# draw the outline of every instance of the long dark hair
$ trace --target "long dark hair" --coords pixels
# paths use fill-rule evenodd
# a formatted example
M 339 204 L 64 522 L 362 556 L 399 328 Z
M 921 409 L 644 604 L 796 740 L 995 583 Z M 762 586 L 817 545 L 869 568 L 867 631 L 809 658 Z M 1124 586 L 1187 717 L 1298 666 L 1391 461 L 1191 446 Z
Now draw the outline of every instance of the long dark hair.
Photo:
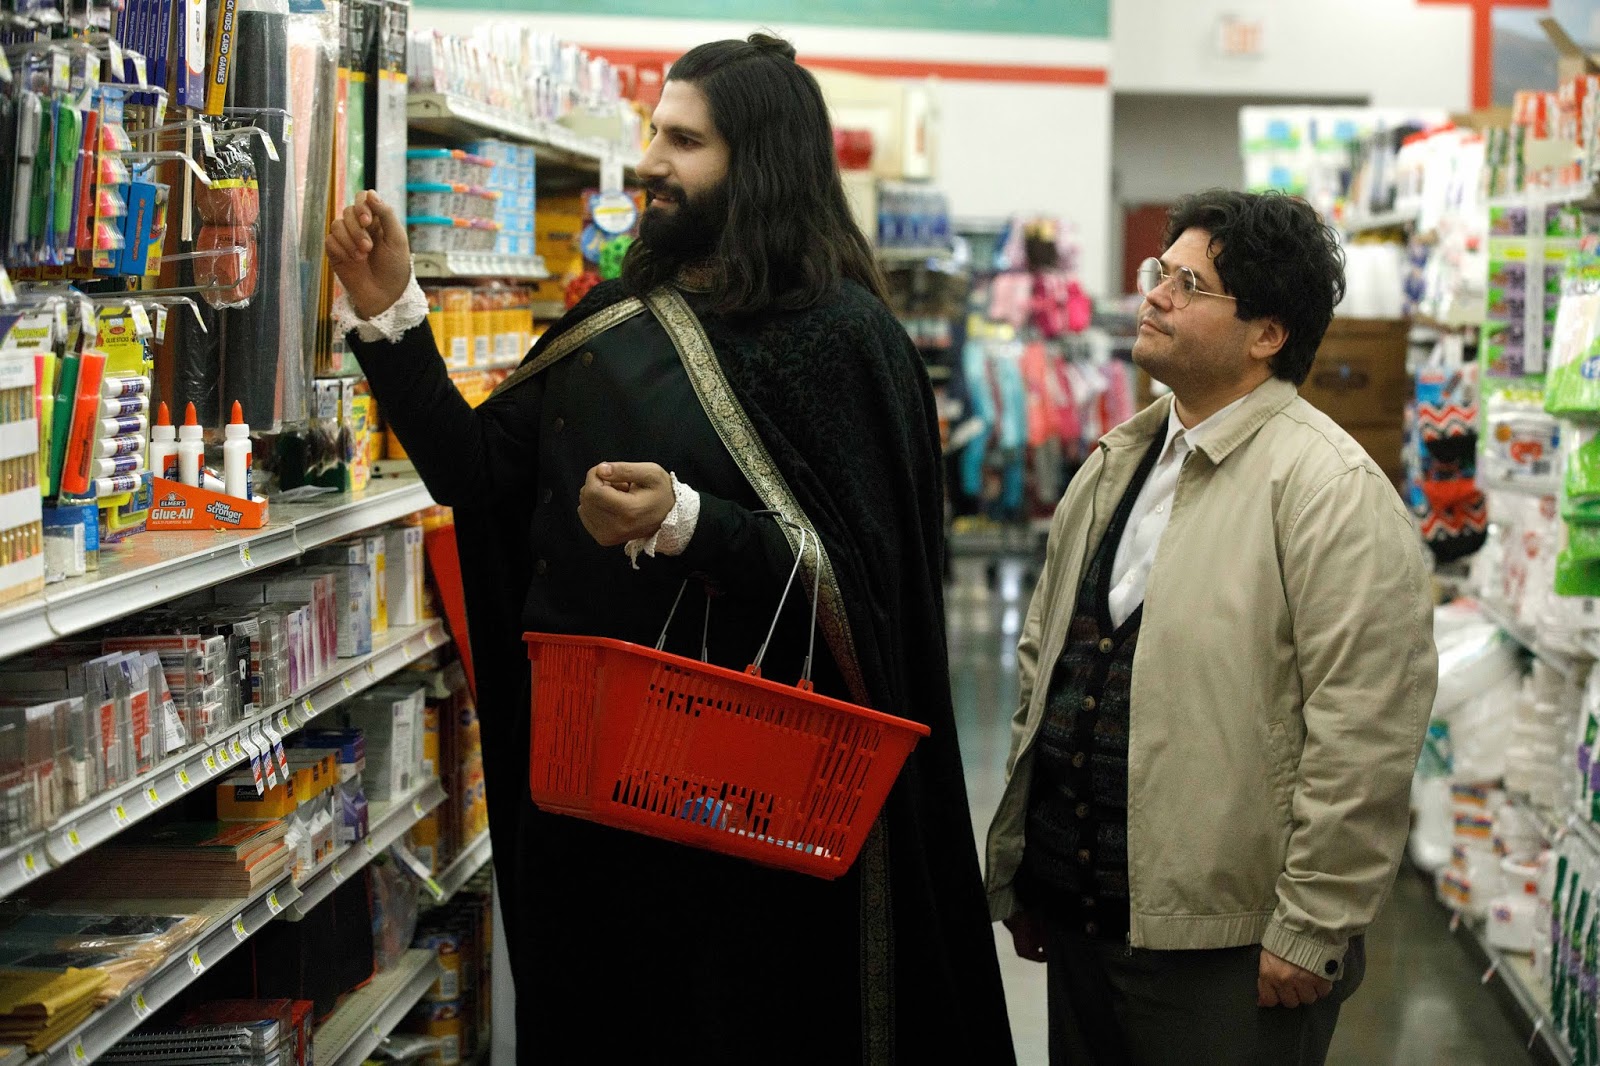
M 668 80 L 693 83 L 707 98 L 714 123 L 730 148 L 727 184 L 728 217 L 712 259 L 710 307 L 719 314 L 742 315 L 806 308 L 827 295 L 843 277 L 856 281 L 882 300 L 887 292 L 871 248 L 854 220 L 843 190 L 826 103 L 814 77 L 795 62 L 795 48 L 785 40 L 756 33 L 745 41 L 727 40 L 699 45 L 672 64 Z M 639 295 L 671 279 L 681 264 L 653 252 L 643 241 L 635 242 L 624 259 L 622 278 L 628 290 Z

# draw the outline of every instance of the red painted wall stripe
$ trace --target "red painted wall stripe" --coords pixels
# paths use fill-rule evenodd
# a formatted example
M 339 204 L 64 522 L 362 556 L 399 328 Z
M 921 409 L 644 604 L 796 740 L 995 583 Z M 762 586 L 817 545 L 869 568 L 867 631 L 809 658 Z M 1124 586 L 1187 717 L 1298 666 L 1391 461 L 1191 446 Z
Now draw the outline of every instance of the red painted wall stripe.
M 954 80 L 1066 85 L 1103 86 L 1108 84 L 1108 72 L 1105 68 L 916 60 L 901 60 L 820 56 L 802 56 L 801 63 L 807 67 L 841 70 L 882 77 L 919 78 L 934 76 Z M 615 63 L 662 66 L 681 56 L 682 51 L 641 50 L 599 45 L 585 45 L 590 54 L 602 56 Z

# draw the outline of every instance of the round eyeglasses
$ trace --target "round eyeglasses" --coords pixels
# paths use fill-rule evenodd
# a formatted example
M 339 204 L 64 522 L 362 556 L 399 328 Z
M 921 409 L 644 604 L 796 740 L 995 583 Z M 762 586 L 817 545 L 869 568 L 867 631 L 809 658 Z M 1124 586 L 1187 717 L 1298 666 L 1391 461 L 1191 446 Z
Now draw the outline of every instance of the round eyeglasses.
M 1238 298 L 1225 294 L 1213 292 L 1199 288 L 1195 273 L 1186 266 L 1179 267 L 1171 274 L 1166 273 L 1158 259 L 1151 256 L 1141 263 L 1136 274 L 1136 281 L 1140 294 L 1147 297 L 1165 281 L 1172 281 L 1171 297 L 1176 308 L 1186 308 L 1196 294 L 1231 300 Z

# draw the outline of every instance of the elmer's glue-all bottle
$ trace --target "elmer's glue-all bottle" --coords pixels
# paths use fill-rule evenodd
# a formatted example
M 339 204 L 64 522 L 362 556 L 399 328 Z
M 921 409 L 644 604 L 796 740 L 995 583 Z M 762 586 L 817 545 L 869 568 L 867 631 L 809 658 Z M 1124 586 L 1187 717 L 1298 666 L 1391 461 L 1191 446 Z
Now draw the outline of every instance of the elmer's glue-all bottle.
M 191 401 L 186 407 L 184 423 L 179 427 L 177 451 L 179 480 L 182 484 L 194 487 L 201 486 L 201 473 L 204 457 L 203 427 L 198 424 L 194 405 Z
M 225 429 L 225 442 L 223 446 L 223 472 L 226 495 L 247 500 L 253 499 L 253 452 L 249 426 L 243 422 L 241 404 L 236 400 L 232 406 L 230 422 Z
M 166 402 L 159 404 L 156 423 L 151 430 L 150 461 L 149 468 L 156 476 L 171 480 L 178 480 L 176 430 L 170 420 L 170 415 Z

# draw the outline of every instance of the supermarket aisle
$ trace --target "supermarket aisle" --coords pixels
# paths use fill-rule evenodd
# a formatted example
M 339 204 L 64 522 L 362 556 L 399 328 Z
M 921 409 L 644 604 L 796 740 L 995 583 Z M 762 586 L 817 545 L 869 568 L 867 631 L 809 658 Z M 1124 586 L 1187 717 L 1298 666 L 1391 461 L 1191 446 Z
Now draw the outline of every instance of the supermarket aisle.
M 1477 967 L 1446 931 L 1445 918 L 1419 876 L 1403 869 L 1393 897 L 1369 938 L 1366 982 L 1344 1011 L 1330 1060 L 1332 1066 L 1429 1065 L 1504 1066 L 1529 1060 L 1523 1044 L 1490 991 L 1479 984 Z M 1008 721 L 1018 699 L 1014 647 L 1032 589 L 1019 563 L 1003 563 L 998 588 L 990 590 L 985 578 L 985 559 L 957 558 L 954 583 L 948 590 L 952 683 L 975 828 L 980 846 L 1002 788 L 1009 737 Z M 1017 959 L 1002 927 L 995 928 L 1020 1066 L 1043 1066 L 1047 1061 L 1044 967 Z

